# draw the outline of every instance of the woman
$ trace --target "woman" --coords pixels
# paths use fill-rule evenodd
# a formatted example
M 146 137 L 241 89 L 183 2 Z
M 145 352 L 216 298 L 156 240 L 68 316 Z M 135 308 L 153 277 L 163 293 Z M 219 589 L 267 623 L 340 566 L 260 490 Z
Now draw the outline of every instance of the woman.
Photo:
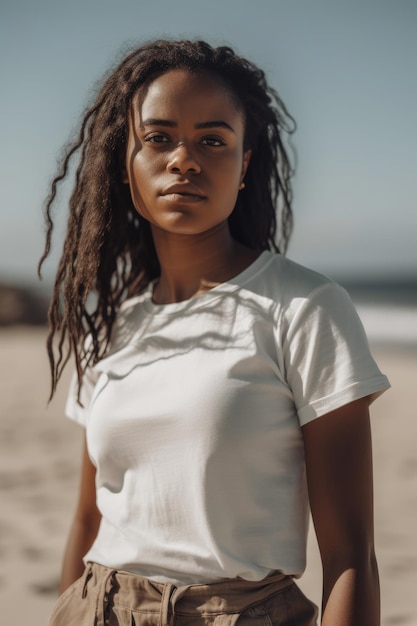
M 379 589 L 373 542 L 371 448 L 368 406 L 389 384 L 372 359 L 362 327 L 345 292 L 327 278 L 283 258 L 291 228 L 291 166 L 284 139 L 294 126 L 280 98 L 267 84 L 263 72 L 225 47 L 214 49 L 205 43 L 156 41 L 133 51 L 109 76 L 86 114 L 77 140 L 65 158 L 47 204 L 48 234 L 44 259 L 48 254 L 53 226 L 51 211 L 57 185 L 67 174 L 71 155 L 82 150 L 70 204 L 68 229 L 50 310 L 49 354 L 52 368 L 52 394 L 71 352 L 75 355 L 76 370 L 67 405 L 68 416 L 86 427 L 80 495 L 65 554 L 59 598 L 50 623 L 54 625 L 127 624 L 316 625 L 317 610 L 293 582 L 304 571 L 308 512 L 310 504 L 323 562 L 323 626 L 379 625 Z M 57 355 L 53 342 L 59 336 Z

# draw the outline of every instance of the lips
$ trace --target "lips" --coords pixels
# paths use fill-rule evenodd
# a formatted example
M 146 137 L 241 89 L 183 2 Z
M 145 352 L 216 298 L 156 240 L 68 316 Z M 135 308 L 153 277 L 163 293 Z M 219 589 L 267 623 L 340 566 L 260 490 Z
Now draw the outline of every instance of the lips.
M 169 187 L 163 191 L 161 195 L 169 199 L 178 200 L 187 200 L 196 201 L 205 199 L 206 197 L 200 190 L 193 185 L 185 184 L 187 185 L 174 185 Z

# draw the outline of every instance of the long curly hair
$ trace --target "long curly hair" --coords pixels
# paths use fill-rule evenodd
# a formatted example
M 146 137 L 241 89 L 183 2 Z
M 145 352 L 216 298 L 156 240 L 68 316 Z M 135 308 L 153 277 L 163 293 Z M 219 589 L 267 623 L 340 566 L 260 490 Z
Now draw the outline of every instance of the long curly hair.
M 104 81 L 91 107 L 85 112 L 78 135 L 63 156 L 45 204 L 46 240 L 38 270 L 40 277 L 42 266 L 50 251 L 54 224 L 52 215 L 59 184 L 69 176 L 72 157 L 79 155 L 74 184 L 69 203 L 69 215 L 62 255 L 59 263 L 49 310 L 49 331 L 47 346 L 51 370 L 51 399 L 63 370 L 70 357 L 74 353 L 80 389 L 84 370 L 104 357 L 108 349 L 115 317 L 122 301 L 131 295 L 140 293 L 150 281 L 158 277 L 160 268 L 148 222 L 139 216 L 132 203 L 128 186 L 122 182 L 121 161 L 126 145 L 128 129 L 128 116 L 133 98 L 138 91 L 169 70 L 184 69 L 194 72 L 207 72 L 220 78 L 228 87 L 245 114 L 245 149 L 252 149 L 252 155 L 245 179 L 245 188 L 239 195 L 229 221 L 231 235 L 238 241 L 252 249 L 260 251 L 271 249 L 284 255 L 292 229 L 292 194 L 291 181 L 293 167 L 289 154 L 288 136 L 295 130 L 295 123 L 276 91 L 268 85 L 263 70 L 225 46 L 214 48 L 202 41 L 178 41 L 158 40 L 139 47 L 126 56 Z

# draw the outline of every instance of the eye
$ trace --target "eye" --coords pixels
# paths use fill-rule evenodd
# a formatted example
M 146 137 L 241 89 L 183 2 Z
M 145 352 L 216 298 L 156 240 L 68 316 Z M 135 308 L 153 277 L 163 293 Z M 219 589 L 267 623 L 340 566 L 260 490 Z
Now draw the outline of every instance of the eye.
M 155 143 L 165 143 L 169 141 L 168 137 L 162 134 L 154 134 L 146 137 L 145 140 L 146 142 Z
M 202 144 L 212 147 L 218 147 L 226 145 L 225 141 L 222 138 L 210 136 L 211 137 L 204 137 L 201 141 Z

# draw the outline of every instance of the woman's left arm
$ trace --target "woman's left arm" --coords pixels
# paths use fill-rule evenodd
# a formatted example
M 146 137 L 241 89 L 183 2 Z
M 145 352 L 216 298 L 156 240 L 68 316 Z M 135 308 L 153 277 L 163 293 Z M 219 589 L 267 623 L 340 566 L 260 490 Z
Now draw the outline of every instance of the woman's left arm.
M 304 440 L 310 505 L 323 565 L 323 608 L 322 626 L 380 626 L 380 605 L 378 572 L 374 549 L 372 452 L 368 400 L 364 398 L 350 403 L 308 423 L 302 428 Z

